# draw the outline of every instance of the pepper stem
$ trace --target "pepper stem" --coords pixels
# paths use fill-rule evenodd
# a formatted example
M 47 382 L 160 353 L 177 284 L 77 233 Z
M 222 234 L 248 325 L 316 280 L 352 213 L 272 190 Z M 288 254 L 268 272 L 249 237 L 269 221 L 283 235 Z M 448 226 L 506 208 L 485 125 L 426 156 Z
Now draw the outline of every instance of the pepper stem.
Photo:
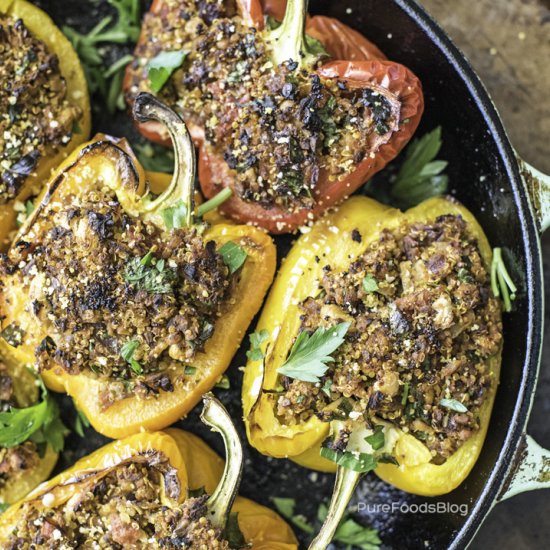
M 362 474 L 342 466 L 338 466 L 336 476 L 335 483 L 328 512 L 322 527 L 318 534 L 309 546 L 308 550 L 325 550 L 332 540 L 335 534 L 340 522 L 346 511 L 347 507 Z
M 272 48 L 272 60 L 277 66 L 286 61 L 292 60 L 299 63 L 300 66 L 309 66 L 314 65 L 318 60 L 319 56 L 310 50 L 306 39 L 305 28 L 308 4 L 308 0 L 288 0 L 284 18 L 281 24 L 275 29 L 269 31 L 268 38 Z
M 243 452 L 239 436 L 227 411 L 221 403 L 216 399 L 212 393 L 208 393 L 203 396 L 204 405 L 200 420 L 214 431 L 219 432 L 223 438 L 226 454 L 226 460 L 223 475 L 216 489 L 207 501 L 207 508 L 209 512 L 209 517 L 214 527 L 224 530 L 225 528 L 231 507 L 238 491 L 242 474 L 243 460 Z
M 138 122 L 156 121 L 165 125 L 173 142 L 175 158 L 175 170 L 170 184 L 166 190 L 154 200 L 150 200 L 149 195 L 145 195 L 142 200 L 142 209 L 149 213 L 155 213 L 161 210 L 183 203 L 185 210 L 183 221 L 185 227 L 190 227 L 193 223 L 194 199 L 194 187 L 196 171 L 195 150 L 188 130 L 183 120 L 167 106 L 152 95 L 147 93 L 140 93 L 134 102 L 133 115 Z

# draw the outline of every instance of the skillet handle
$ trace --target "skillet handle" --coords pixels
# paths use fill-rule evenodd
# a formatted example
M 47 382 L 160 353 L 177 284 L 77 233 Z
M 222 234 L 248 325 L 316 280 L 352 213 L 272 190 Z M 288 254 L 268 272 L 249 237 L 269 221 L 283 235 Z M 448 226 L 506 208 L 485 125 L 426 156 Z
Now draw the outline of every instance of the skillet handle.
M 550 176 L 541 172 L 523 160 L 518 155 L 518 162 L 522 176 L 532 203 L 536 219 L 538 223 L 540 232 L 544 232 L 550 225 Z
M 498 502 L 519 494 L 537 489 L 550 488 L 550 451 L 543 448 L 535 442 L 531 436 L 524 434 L 512 466 L 510 475 L 504 484 L 500 494 L 497 498 Z

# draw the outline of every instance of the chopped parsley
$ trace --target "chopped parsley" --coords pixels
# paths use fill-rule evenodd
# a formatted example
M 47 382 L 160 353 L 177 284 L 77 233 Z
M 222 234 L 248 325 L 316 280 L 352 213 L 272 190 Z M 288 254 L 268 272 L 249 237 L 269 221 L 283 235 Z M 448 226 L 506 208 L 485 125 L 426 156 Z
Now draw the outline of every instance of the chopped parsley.
M 176 282 L 177 276 L 174 270 L 166 266 L 165 261 L 161 259 L 154 258 L 152 250 L 142 258 L 136 257 L 129 261 L 126 266 L 123 279 L 137 290 L 143 290 L 152 294 L 169 294 L 173 293 L 173 284 Z
M 318 383 L 328 369 L 327 363 L 334 361 L 331 355 L 342 345 L 345 336 L 350 326 L 350 322 L 343 322 L 335 326 L 327 328 L 320 327 L 310 336 L 305 330 L 299 333 L 284 364 L 278 369 L 278 373 L 288 377 L 307 382 Z
M 138 375 L 143 374 L 143 368 L 141 364 L 133 357 L 135 352 L 139 347 L 140 344 L 139 341 L 134 339 L 126 342 L 122 347 L 120 351 L 120 355 L 130 366 L 134 372 Z
M 146 67 L 149 81 L 149 87 L 154 93 L 158 93 L 164 86 L 174 71 L 181 66 L 188 52 L 181 50 L 179 51 L 165 51 L 161 52 L 148 62 Z
M 266 341 L 269 337 L 269 332 L 265 329 L 260 330 L 262 331 L 252 333 L 249 337 L 250 343 L 250 350 L 247 351 L 246 354 L 249 360 L 254 361 L 259 361 L 263 359 L 264 355 L 261 348 L 261 344 Z
M 161 211 L 161 216 L 168 230 L 175 229 L 180 229 L 184 227 L 186 223 L 187 207 L 184 201 L 182 200 L 177 202 L 174 206 L 167 208 Z
M 461 413 L 465 413 L 469 411 L 466 406 L 461 402 L 454 399 L 441 399 L 439 403 L 440 406 L 453 411 Z
M 348 451 L 339 451 L 326 447 L 322 447 L 320 451 L 321 456 L 345 468 L 361 473 L 366 473 L 375 469 L 379 462 L 373 454 L 363 453 L 355 453 Z
M 370 436 L 365 437 L 365 441 L 371 446 L 373 450 L 377 451 L 384 447 L 385 443 L 385 438 L 383 429 L 383 425 L 376 425 L 373 434 L 369 435 Z
M 60 419 L 59 407 L 54 399 L 49 393 L 41 379 L 37 378 L 41 392 L 41 401 L 32 406 L 21 409 L 13 408 L 5 412 L 0 412 L 0 447 L 14 447 L 28 440 L 32 441 L 38 444 L 49 444 L 55 452 L 62 451 L 64 444 L 64 438 L 68 431 Z
M 77 408 L 76 411 L 76 415 L 74 425 L 74 430 L 80 437 L 84 437 L 84 429 L 90 426 L 90 423 L 85 414 L 81 410 Z
M 222 257 L 224 262 L 229 269 L 231 274 L 235 273 L 244 263 L 247 257 L 247 253 L 242 247 L 235 243 L 230 241 L 221 246 L 218 252 Z
M 374 292 L 378 290 L 378 284 L 375 278 L 371 275 L 366 275 L 363 279 L 362 284 L 363 290 L 368 293 L 370 293 Z

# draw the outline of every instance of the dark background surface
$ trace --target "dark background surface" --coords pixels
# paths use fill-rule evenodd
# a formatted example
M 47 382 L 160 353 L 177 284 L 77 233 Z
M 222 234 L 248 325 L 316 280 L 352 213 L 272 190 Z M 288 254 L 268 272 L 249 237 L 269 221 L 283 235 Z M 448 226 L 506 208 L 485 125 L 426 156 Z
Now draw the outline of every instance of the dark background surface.
M 550 13 L 547 2 L 540 0 L 478 0 L 475 4 L 469 0 L 425 0 L 424 4 L 451 34 L 472 60 L 496 101 L 516 147 L 529 162 L 550 172 L 550 158 L 545 155 L 550 135 L 550 101 L 547 96 L 550 85 Z M 318 503 L 330 493 L 332 477 L 308 472 L 285 461 L 271 461 L 248 448 L 246 474 L 242 493 L 268 504 L 270 496 L 298 496 L 303 510 L 310 518 L 314 517 Z M 544 520 L 550 514 L 550 502 L 546 493 L 540 492 L 521 496 L 497 506 L 473 543 L 473 547 L 533 548 L 546 543 L 550 528 Z M 38 2 L 54 15 L 57 22 L 75 25 L 80 30 L 88 30 L 103 14 L 96 11 L 97 2 L 59 1 Z M 550 375 L 544 365 L 530 427 L 531 434 L 542 444 L 550 447 L 550 430 L 547 420 L 550 407 Z M 68 448 L 59 467 L 64 467 L 100 443 L 102 438 L 89 429 L 84 441 L 74 434 L 68 439 Z M 235 418 L 241 417 L 240 398 L 237 390 L 241 376 L 236 367 L 245 362 L 242 349 L 230 370 L 233 392 L 216 391 Z M 136 138 L 123 112 L 113 118 L 103 112 L 95 115 L 96 129 Z M 363 485 L 360 497 L 371 502 L 386 502 L 390 499 L 399 499 L 399 493 L 388 494 L 385 486 L 370 475 Z M 220 450 L 219 439 L 203 430 L 194 412 L 182 425 L 186 428 L 199 433 Z M 395 542 L 402 537 L 409 540 L 407 547 L 425 547 L 422 540 L 413 541 L 404 534 L 392 532 L 382 532 L 383 540 Z M 374 514 L 367 518 L 376 526 L 382 526 L 379 516 Z M 543 246 L 550 252 L 550 239 L 546 239 Z

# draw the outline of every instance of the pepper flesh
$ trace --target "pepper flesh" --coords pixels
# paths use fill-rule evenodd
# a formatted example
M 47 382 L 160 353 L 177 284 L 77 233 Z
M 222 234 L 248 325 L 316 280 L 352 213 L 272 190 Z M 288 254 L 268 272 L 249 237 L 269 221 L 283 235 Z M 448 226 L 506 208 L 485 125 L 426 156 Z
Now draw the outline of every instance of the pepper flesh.
M 365 250 L 368 245 L 377 239 L 383 228 L 394 229 L 405 223 L 426 222 L 441 215 L 452 214 L 463 216 L 476 240 L 486 266 L 491 264 L 491 248 L 479 224 L 466 208 L 449 198 L 437 198 L 431 199 L 404 213 L 365 197 L 352 197 L 340 207 L 338 211 L 319 220 L 308 233 L 300 237 L 288 256 L 273 285 L 256 330 L 267 330 L 270 336 L 262 345 L 266 361 L 249 361 L 245 370 L 243 385 L 243 404 L 246 427 L 250 443 L 262 453 L 279 458 L 287 457 L 304 466 L 323 471 L 335 471 L 335 464 L 319 456 L 321 444 L 329 436 L 330 426 L 313 415 L 309 420 L 292 426 L 281 424 L 275 414 L 274 405 L 264 390 L 274 390 L 278 382 L 277 370 L 286 359 L 300 325 L 299 304 L 317 288 L 317 282 L 322 275 L 322 264 L 316 262 L 314 257 L 324 252 L 330 253 L 331 265 L 343 267 L 348 265 Z M 375 471 L 383 479 L 403 490 L 413 493 L 430 496 L 447 493 L 464 481 L 478 458 L 486 434 L 499 376 L 500 358 L 500 354 L 488 359 L 493 382 L 479 411 L 480 427 L 462 446 L 441 465 L 431 464 L 431 454 L 420 440 L 399 430 L 394 455 L 400 465 L 380 464 Z M 347 238 L 355 228 L 363 235 L 361 244 Z
M 222 316 L 215 322 L 213 335 L 206 341 L 204 351 L 197 353 L 191 363 L 197 372 L 194 377 L 177 386 L 170 392 L 162 391 L 158 397 L 140 399 L 133 394 L 103 409 L 98 398 L 104 383 L 89 372 L 70 374 L 55 363 L 43 372 L 43 378 L 48 388 L 69 394 L 97 431 L 107 436 L 119 438 L 146 429 L 151 430 L 162 429 L 188 413 L 215 383 L 227 368 L 252 319 L 260 307 L 274 274 L 276 252 L 271 238 L 264 232 L 251 227 L 220 223 L 207 228 L 203 238 L 215 241 L 218 246 L 231 241 L 239 243 L 247 252 L 247 256 L 224 307 Z M 76 150 L 61 166 L 54 176 L 35 210 L 15 239 L 15 244 L 40 233 L 46 207 L 52 203 L 68 203 L 72 196 L 93 188 L 95 181 L 103 181 L 114 190 L 121 205 L 129 215 L 147 220 L 162 228 L 161 210 L 176 205 L 182 196 L 177 179 L 154 201 L 149 200 L 144 172 L 123 140 L 109 140 L 101 138 Z M 25 331 L 26 338 L 20 346 L 14 347 L 0 340 L 0 349 L 7 361 L 33 364 L 36 347 L 48 336 L 46 328 L 40 324 L 26 306 L 25 289 L 22 284 L 10 281 L 3 289 L 0 299 L 4 316 L 3 327 L 15 322 Z M 172 367 L 184 370 L 184 364 L 172 360 Z M 182 173 L 183 179 L 188 180 L 190 174 Z M 185 167 L 177 165 L 176 170 L 185 171 Z
M 189 491 L 204 488 L 208 494 L 213 494 L 220 481 L 224 467 L 224 461 L 197 436 L 172 427 L 164 432 L 135 434 L 124 439 L 110 443 L 78 461 L 74 466 L 45 483 L 5 512 L 0 518 L 0 543 L 6 541 L 16 522 L 23 504 L 32 501 L 44 507 L 43 500 L 48 500 L 48 508 L 58 505 L 79 494 L 79 482 L 74 482 L 83 476 L 100 475 L 105 469 L 111 469 L 125 460 L 151 452 L 158 452 L 168 459 L 170 466 L 176 470 L 180 488 L 179 495 L 170 505 L 176 506 L 187 499 Z M 239 526 L 247 542 L 256 550 L 288 550 L 297 549 L 297 541 L 290 527 L 273 511 L 245 498 L 237 497 L 231 511 L 237 513 Z M 48 499 L 43 499 L 46 494 L 51 495 Z
M 302 207 L 291 210 L 276 205 L 266 208 L 259 203 L 240 198 L 235 191 L 237 183 L 234 171 L 230 169 L 223 155 L 205 141 L 204 129 L 196 125 L 190 129 L 199 150 L 199 178 L 202 190 L 206 197 L 212 197 L 225 187 L 234 190 L 232 197 L 221 206 L 220 211 L 235 220 L 260 226 L 275 234 L 292 232 L 348 196 L 395 157 L 411 138 L 417 127 L 423 111 L 423 97 L 420 82 L 413 73 L 401 65 L 387 61 L 379 49 L 358 33 L 337 20 L 319 15 L 306 19 L 305 32 L 320 41 L 334 60 L 310 72 L 325 79 L 336 80 L 345 84 L 351 89 L 370 87 L 380 90 L 386 90 L 388 97 L 397 98 L 401 104 L 398 114 L 400 123 L 387 142 L 382 143 L 372 155 L 368 154 L 349 174 L 332 181 L 327 170 L 321 168 L 317 182 L 311 190 L 315 203 L 312 207 Z M 257 1 L 237 4 L 241 15 L 245 20 L 255 21 L 256 29 L 263 29 L 262 18 L 257 18 L 261 7 Z M 281 19 L 286 7 L 286 2 L 267 2 L 265 6 L 266 13 Z M 140 127 L 140 131 L 149 138 L 166 144 L 166 137 L 154 126 Z M 163 3 L 159 0 L 152 5 L 152 13 L 160 13 Z M 129 72 L 125 86 L 130 87 Z
M 0 13 L 7 14 L 21 19 L 33 35 L 45 44 L 51 53 L 56 54 L 59 60 L 60 71 L 67 83 L 67 96 L 83 111 L 79 121 L 80 133 L 73 132 L 71 140 L 56 153 L 43 154 L 32 174 L 27 177 L 16 198 L 0 206 L 0 247 L 5 248 L 8 243 L 8 235 L 16 226 L 16 217 L 17 213 L 14 209 L 15 202 L 24 202 L 33 194 L 39 191 L 42 186 L 49 178 L 51 173 L 73 149 L 87 140 L 90 134 L 91 122 L 91 114 L 86 79 L 78 57 L 71 44 L 46 13 L 26 0 L 0 0 Z
M 25 470 L 21 476 L 17 476 L 17 478 L 4 480 L 2 487 L 0 489 L 0 503 L 4 503 L 11 504 L 22 498 L 43 481 L 48 478 L 57 461 L 58 455 L 48 444 L 43 455 L 39 458 L 39 462 L 31 469 Z M 25 408 L 33 405 L 39 400 L 39 390 L 37 385 L 35 376 L 27 369 L 22 366 L 7 365 L 7 373 L 10 377 L 13 385 L 13 393 L 17 403 L 20 408 Z

